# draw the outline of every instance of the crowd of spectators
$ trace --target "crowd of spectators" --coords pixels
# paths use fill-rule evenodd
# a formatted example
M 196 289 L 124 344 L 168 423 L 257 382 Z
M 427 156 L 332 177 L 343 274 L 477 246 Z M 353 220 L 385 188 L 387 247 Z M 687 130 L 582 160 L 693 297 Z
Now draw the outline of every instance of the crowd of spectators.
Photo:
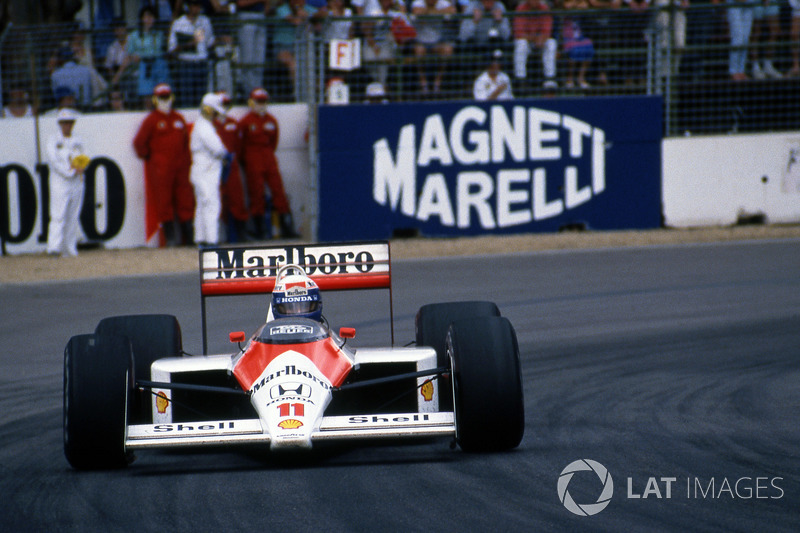
M 82 110 L 150 109 L 152 89 L 159 83 L 173 83 L 179 96 L 178 107 L 193 107 L 207 91 L 223 90 L 241 104 L 255 87 L 268 86 L 277 101 L 303 100 L 311 86 L 304 77 L 311 35 L 327 43 L 335 39 L 361 38 L 363 66 L 356 74 L 325 71 L 325 77 L 347 77 L 355 101 L 365 101 L 367 85 L 380 82 L 390 99 L 398 90 L 406 100 L 468 96 L 494 51 L 501 52 L 503 70 L 511 73 L 516 95 L 531 95 L 558 88 L 580 91 L 599 86 L 643 86 L 648 73 L 648 46 L 655 61 L 654 77 L 680 76 L 681 80 L 725 79 L 735 82 L 800 76 L 800 0 L 551 0 L 166 0 L 143 2 L 137 21 L 113 20 L 101 38 L 96 28 L 90 32 L 79 28 L 48 48 L 45 64 L 50 93 L 38 102 L 42 108 L 58 108 L 58 99 L 68 91 Z M 4 98 L 11 116 L 26 112 L 34 88 L 4 80 Z M 716 66 L 698 46 L 730 45 Z

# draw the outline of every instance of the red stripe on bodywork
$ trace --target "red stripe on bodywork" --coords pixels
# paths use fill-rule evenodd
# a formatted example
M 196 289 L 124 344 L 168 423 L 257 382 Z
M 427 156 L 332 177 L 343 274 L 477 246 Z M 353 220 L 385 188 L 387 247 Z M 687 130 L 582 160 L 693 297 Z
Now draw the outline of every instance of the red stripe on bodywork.
M 256 341 L 252 342 L 245 353 L 233 369 L 233 373 L 240 385 L 245 391 L 250 390 L 253 384 L 261 375 L 266 367 L 279 356 L 290 350 L 301 354 L 310 360 L 331 383 L 335 387 L 341 385 L 353 366 L 350 361 L 341 351 L 330 337 L 316 342 L 297 344 L 267 344 Z

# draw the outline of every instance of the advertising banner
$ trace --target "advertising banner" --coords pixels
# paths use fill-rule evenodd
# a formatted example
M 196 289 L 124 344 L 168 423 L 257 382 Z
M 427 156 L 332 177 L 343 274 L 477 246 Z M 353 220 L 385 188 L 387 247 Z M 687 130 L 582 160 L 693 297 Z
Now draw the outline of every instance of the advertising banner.
M 80 219 L 80 243 L 95 243 L 108 249 L 156 246 L 159 239 L 145 240 L 145 197 L 142 160 L 138 159 L 132 145 L 132 141 L 145 116 L 144 112 L 117 112 L 80 115 L 73 133 L 81 138 L 92 161 L 85 173 L 86 188 Z M 44 152 L 46 139 L 58 131 L 55 116 L 42 116 L 37 122 L 32 118 L 7 118 L 0 120 L 0 212 L 0 250 L 5 254 L 40 253 L 45 251 L 49 217 L 49 170 Z M 280 143 L 276 154 L 282 174 L 284 187 L 296 218 L 297 229 L 301 231 L 307 208 L 309 165 L 306 135 L 308 110 L 304 104 L 270 105 L 269 110 L 278 120 L 281 130 Z M 180 110 L 188 122 L 197 120 L 198 110 Z M 247 108 L 239 107 L 232 110 L 233 117 L 239 118 L 247 112 Z
M 571 226 L 605 230 L 660 227 L 661 221 L 661 170 L 662 102 L 660 97 L 629 97 L 544 100 L 517 100 L 500 103 L 475 102 L 325 106 L 319 109 L 319 240 L 379 239 L 410 232 L 430 236 L 445 236 L 557 231 Z

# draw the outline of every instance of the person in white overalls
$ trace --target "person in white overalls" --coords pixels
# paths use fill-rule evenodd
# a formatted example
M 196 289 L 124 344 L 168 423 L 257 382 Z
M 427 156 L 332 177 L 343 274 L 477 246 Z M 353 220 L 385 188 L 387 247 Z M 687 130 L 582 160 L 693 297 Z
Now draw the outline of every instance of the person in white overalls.
M 219 221 L 221 210 L 221 198 L 220 187 L 224 163 L 230 157 L 214 126 L 215 116 L 227 113 L 222 101 L 222 95 L 208 93 L 202 98 L 199 118 L 193 125 L 190 138 L 190 146 L 192 157 L 190 180 L 194 188 L 196 202 L 194 223 L 196 243 L 201 246 L 217 244 L 219 240 Z
M 58 132 L 48 139 L 46 147 L 46 156 L 50 171 L 49 176 L 49 191 L 50 219 L 48 228 L 47 253 L 52 255 L 77 256 L 77 246 L 79 227 L 79 218 L 84 195 L 84 171 L 89 161 L 85 154 L 82 140 L 71 133 L 79 114 L 71 108 L 63 108 L 57 114 Z

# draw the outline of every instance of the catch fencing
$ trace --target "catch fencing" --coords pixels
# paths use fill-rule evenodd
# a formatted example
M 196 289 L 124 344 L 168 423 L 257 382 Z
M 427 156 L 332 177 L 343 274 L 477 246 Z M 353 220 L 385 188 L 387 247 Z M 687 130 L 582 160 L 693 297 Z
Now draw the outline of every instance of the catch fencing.
M 800 22 L 786 5 L 781 5 L 777 17 L 755 18 L 746 41 L 732 39 L 733 11 L 752 8 L 697 2 L 685 7 L 679 1 L 657 0 L 639 12 L 628 7 L 596 9 L 554 9 L 521 13 L 510 7 L 497 20 L 489 13 L 478 20 L 466 12 L 444 16 L 412 15 L 375 16 L 321 17 L 295 26 L 274 18 L 231 15 L 212 19 L 214 39 L 205 58 L 190 66 L 182 55 L 168 52 L 169 26 L 156 27 L 163 43 L 157 57 L 114 64 L 107 53 L 115 39 L 112 28 L 81 30 L 73 24 L 6 28 L 0 39 L 2 105 L 22 110 L 27 103 L 42 113 L 58 106 L 54 74 L 69 58 L 89 69 L 91 83 L 76 94 L 78 107 L 87 113 L 146 108 L 150 100 L 141 77 L 158 73 L 175 87 L 178 107 L 196 107 L 205 91 L 227 90 L 236 104 L 247 104 L 249 91 L 256 86 L 266 86 L 273 103 L 292 102 L 320 103 L 330 101 L 357 103 L 367 101 L 367 89 L 374 81 L 382 81 L 386 94 L 381 99 L 403 102 L 472 100 L 475 80 L 496 57 L 510 80 L 514 98 L 579 98 L 585 96 L 663 95 L 664 136 L 796 130 L 800 124 L 800 65 L 798 61 Z M 357 60 L 346 69 L 331 68 L 331 42 L 349 38 L 358 39 Z M 536 43 L 517 38 L 525 25 L 551 25 L 550 39 Z M 439 43 L 428 42 L 432 28 L 440 30 Z M 346 46 L 333 52 L 353 53 Z

